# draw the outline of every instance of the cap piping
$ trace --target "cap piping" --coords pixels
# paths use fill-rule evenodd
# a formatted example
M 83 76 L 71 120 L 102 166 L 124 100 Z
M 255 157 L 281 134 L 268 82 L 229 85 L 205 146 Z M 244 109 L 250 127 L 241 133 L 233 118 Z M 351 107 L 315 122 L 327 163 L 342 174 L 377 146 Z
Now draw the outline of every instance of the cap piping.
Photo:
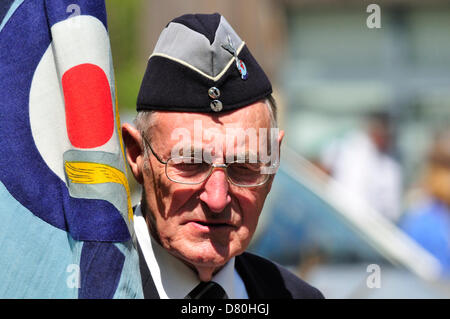
M 192 65 L 184 61 L 177 58 L 175 58 L 163 53 L 154 53 L 150 55 L 149 59 L 154 56 L 160 56 L 169 59 L 185 66 L 195 71 L 205 77 L 216 82 L 224 75 L 235 59 L 235 57 L 232 57 L 228 63 L 224 68 L 217 76 L 213 77 L 205 73 L 199 69 Z M 238 55 L 242 49 L 244 47 L 245 43 L 243 40 L 241 44 L 237 50 L 236 54 Z

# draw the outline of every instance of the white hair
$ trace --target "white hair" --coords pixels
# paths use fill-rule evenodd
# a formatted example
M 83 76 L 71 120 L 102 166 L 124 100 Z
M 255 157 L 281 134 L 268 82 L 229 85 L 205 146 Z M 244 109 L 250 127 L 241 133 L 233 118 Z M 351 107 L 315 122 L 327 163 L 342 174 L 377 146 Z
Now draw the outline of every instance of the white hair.
M 269 110 L 270 117 L 271 123 L 271 128 L 278 128 L 277 113 L 277 107 L 276 102 L 273 96 L 271 95 L 265 99 L 265 104 L 268 106 Z
M 156 125 L 156 120 L 157 122 L 156 115 L 157 111 L 139 111 L 136 116 L 133 122 L 136 127 L 142 135 L 147 137 L 148 132 L 152 127 Z M 265 99 L 264 102 L 268 107 L 271 125 L 271 128 L 278 128 L 277 119 L 277 109 L 276 102 L 272 95 L 271 95 Z M 147 139 L 150 140 L 150 138 Z

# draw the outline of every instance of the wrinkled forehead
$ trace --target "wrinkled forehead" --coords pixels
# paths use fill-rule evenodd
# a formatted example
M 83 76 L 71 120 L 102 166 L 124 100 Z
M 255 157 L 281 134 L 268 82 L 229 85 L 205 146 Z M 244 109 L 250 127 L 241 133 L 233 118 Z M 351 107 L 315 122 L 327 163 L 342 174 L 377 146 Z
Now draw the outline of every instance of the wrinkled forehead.
M 231 131 L 226 129 L 240 129 L 244 130 L 253 129 L 257 131 L 261 128 L 271 128 L 271 116 L 268 106 L 263 102 L 258 102 L 248 106 L 226 113 L 219 114 L 182 112 L 155 112 L 154 125 L 152 131 L 150 132 L 152 141 L 156 143 L 160 140 L 167 141 L 179 129 L 190 131 L 194 137 L 194 133 L 209 131 L 221 132 L 224 135 Z

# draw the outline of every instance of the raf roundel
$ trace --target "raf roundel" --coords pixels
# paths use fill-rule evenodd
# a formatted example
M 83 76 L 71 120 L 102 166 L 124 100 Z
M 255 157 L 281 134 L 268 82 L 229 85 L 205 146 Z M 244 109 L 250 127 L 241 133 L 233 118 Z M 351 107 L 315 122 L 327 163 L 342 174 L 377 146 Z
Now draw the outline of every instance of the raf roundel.
M 30 127 L 35 145 L 46 164 L 62 181 L 66 182 L 63 154 L 69 151 L 78 150 L 98 151 L 116 154 L 120 151 L 120 146 L 113 107 L 114 91 L 114 79 L 109 55 L 110 45 L 107 30 L 100 20 L 90 15 L 81 15 L 71 19 L 67 19 L 53 25 L 51 31 L 53 42 L 47 48 L 37 66 L 30 86 L 29 107 Z M 72 19 L 79 22 L 74 24 Z M 101 55 L 97 52 L 106 52 Z M 55 53 L 59 58 L 55 59 Z M 87 60 L 86 56 L 92 57 Z M 84 27 L 73 27 L 78 25 Z
M 236 65 L 237 63 L 237 67 L 239 71 L 239 72 L 241 75 L 242 80 L 247 80 L 248 76 L 248 74 L 246 66 L 244 62 L 240 59 L 238 59 Z

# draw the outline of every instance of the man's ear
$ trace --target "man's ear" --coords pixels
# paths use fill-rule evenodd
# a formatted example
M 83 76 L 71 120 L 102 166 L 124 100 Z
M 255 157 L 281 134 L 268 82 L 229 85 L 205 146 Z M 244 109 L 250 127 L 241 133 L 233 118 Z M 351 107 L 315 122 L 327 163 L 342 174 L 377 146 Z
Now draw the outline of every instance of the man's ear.
M 283 130 L 279 130 L 278 141 L 278 152 L 279 152 L 278 157 L 279 161 L 281 158 L 281 146 L 284 136 L 284 132 Z M 268 184 L 268 192 L 270 192 L 275 175 L 272 175 L 272 176 Z
M 279 133 L 278 140 L 279 148 L 279 152 L 281 152 L 281 147 L 282 141 L 284 137 L 285 132 L 283 131 L 285 130 L 280 130 Z M 281 155 L 282 154 L 279 154 L 279 159 Z
M 122 126 L 122 134 L 125 145 L 125 152 L 126 158 L 130 166 L 132 172 L 134 176 L 138 183 L 143 184 L 143 174 L 144 154 L 142 148 L 142 138 L 140 132 L 129 123 L 124 123 Z

